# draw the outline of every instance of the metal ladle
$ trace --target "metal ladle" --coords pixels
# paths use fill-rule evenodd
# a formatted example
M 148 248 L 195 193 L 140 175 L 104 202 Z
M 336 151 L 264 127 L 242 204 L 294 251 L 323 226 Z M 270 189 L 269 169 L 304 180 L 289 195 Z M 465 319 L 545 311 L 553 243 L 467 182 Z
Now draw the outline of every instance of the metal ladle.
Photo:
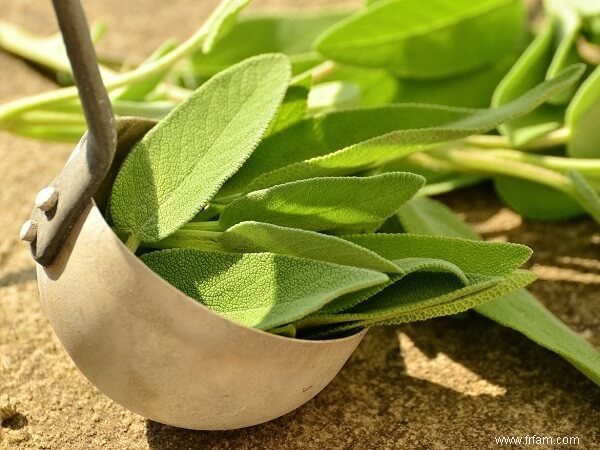
M 105 220 L 101 211 L 106 205 L 106 198 L 120 164 L 131 148 L 155 123 L 147 120 L 131 118 L 114 121 L 109 99 L 101 79 L 85 16 L 78 0 L 52 0 L 79 90 L 88 129 L 60 174 L 37 196 L 33 213 L 22 229 L 21 238 L 30 242 L 33 256 L 37 263 L 37 276 L 43 307 L 50 323 L 67 352 L 84 375 L 102 392 L 130 410 L 153 420 L 180 427 L 208 430 L 234 429 L 262 423 L 292 411 L 311 399 L 333 379 L 364 336 L 365 331 L 343 339 L 311 341 L 282 337 L 240 325 L 217 314 L 170 285 L 150 270 L 119 240 Z

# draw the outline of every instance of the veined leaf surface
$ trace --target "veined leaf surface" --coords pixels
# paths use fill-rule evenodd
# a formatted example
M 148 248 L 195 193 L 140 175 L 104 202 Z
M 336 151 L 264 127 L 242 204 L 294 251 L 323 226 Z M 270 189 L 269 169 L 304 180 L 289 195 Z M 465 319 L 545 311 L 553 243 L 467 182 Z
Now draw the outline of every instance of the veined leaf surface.
M 377 234 L 344 236 L 344 238 L 362 247 L 366 248 L 387 259 L 394 260 L 409 258 L 435 258 L 444 260 L 455 264 L 465 272 L 493 276 L 500 276 L 507 275 L 521 266 L 531 256 L 532 250 L 523 245 L 498 242 L 484 242 L 445 236 L 436 236 L 402 233 L 391 234 L 375 233 Z M 423 203 L 417 198 L 418 205 Z
M 232 251 L 243 252 L 268 252 L 352 266 L 393 273 L 400 271 L 396 265 L 375 253 L 351 242 L 337 237 L 300 229 L 283 227 L 271 224 L 258 222 L 242 222 L 224 231 L 220 238 L 220 242 Z
M 388 278 L 385 274 L 370 270 L 267 253 L 240 254 L 202 251 L 190 249 L 171 249 L 144 254 L 140 257 L 151 269 L 183 292 L 215 311 L 234 321 L 261 329 L 270 329 L 299 319 L 318 309 L 338 296 L 386 282 Z
M 543 82 L 511 101 L 495 109 L 477 110 L 429 105 L 410 104 L 379 108 L 370 108 L 340 112 L 301 122 L 294 126 L 265 140 L 237 174 L 225 185 L 217 197 L 226 198 L 241 192 L 265 188 L 278 184 L 311 177 L 352 175 L 357 172 L 380 166 L 432 145 L 462 138 L 473 134 L 487 132 L 505 122 L 522 116 L 534 110 L 554 95 L 576 82 L 584 71 L 584 65 L 576 65 L 567 69 L 554 79 Z M 360 122 L 361 126 L 356 126 L 355 120 Z
M 518 48 L 524 36 L 525 14 L 521 0 L 429 0 L 425 2 L 415 2 L 411 0 L 392 0 L 374 4 L 335 25 L 320 36 L 315 45 L 318 51 L 333 60 L 359 66 L 386 68 L 406 78 L 442 78 L 476 69 L 499 59 Z
M 433 280 L 431 274 L 417 273 L 410 275 L 349 311 L 334 315 L 313 315 L 295 324 L 298 329 L 309 327 L 313 328 L 329 324 L 326 328 L 309 332 L 310 337 L 326 337 L 346 330 L 379 325 L 392 325 L 430 319 L 436 317 L 460 313 L 529 284 L 535 277 L 532 273 L 520 270 L 503 277 L 490 277 L 471 275 L 468 286 L 462 287 L 447 274 L 438 274 Z M 347 322 L 335 327 L 330 324 Z
M 217 196 L 221 198 L 247 191 L 248 183 L 261 174 L 298 162 L 315 157 L 319 157 L 343 148 L 399 129 L 417 129 L 434 127 L 455 121 L 472 114 L 474 110 L 441 106 L 409 104 L 405 105 L 398 104 L 378 107 L 361 108 L 320 114 L 300 122 L 263 140 L 253 154 L 237 173 L 223 187 Z
M 244 221 L 259 221 L 289 227 L 317 231 L 328 230 L 342 226 L 374 222 L 390 217 L 424 185 L 424 179 L 420 176 L 408 173 L 391 173 L 367 177 L 329 177 L 308 179 L 275 186 L 271 188 L 249 193 L 227 205 L 221 214 L 219 223 L 224 229 Z
M 253 151 L 279 108 L 290 79 L 290 66 L 284 55 L 264 55 L 249 59 L 221 73 L 202 86 L 189 98 L 176 108 L 135 146 L 123 164 L 114 184 L 111 196 L 111 214 L 117 229 L 141 241 L 150 242 L 158 241 L 172 233 L 202 209 L 226 180 L 234 174 Z
M 483 305 L 476 307 L 477 312 L 505 326 L 513 329 L 523 334 L 540 345 L 562 356 L 598 385 L 600 385 L 600 353 L 587 341 L 559 320 L 532 295 L 527 290 L 521 289 L 493 300 Z M 454 236 L 470 238 L 479 238 L 475 232 L 462 221 L 449 209 L 439 202 L 430 199 L 420 198 L 411 202 L 415 208 L 418 201 L 422 204 L 436 204 L 435 208 L 429 208 L 426 214 L 405 210 L 400 220 L 406 231 L 413 233 L 421 233 L 441 235 L 450 230 Z

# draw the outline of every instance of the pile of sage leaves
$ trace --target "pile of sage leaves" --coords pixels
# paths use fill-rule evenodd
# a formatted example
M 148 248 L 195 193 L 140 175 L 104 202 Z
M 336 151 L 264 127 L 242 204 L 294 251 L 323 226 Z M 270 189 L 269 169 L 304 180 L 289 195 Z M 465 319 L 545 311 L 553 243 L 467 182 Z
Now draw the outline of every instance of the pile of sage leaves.
M 528 13 L 522 0 L 369 0 L 361 10 L 291 14 L 239 14 L 250 0 L 224 0 L 198 31 L 182 43 L 166 42 L 137 67 L 122 71 L 100 58 L 101 70 L 116 114 L 160 119 L 124 160 L 112 188 L 107 221 L 146 265 L 189 296 L 234 321 L 285 336 L 309 339 L 335 338 L 375 325 L 392 325 L 473 310 L 519 332 L 564 357 L 595 383 L 600 384 L 600 353 L 550 313 L 523 288 L 535 277 L 519 267 L 530 257 L 530 248 L 516 244 L 484 241 L 432 196 L 491 179 L 501 200 L 525 217 L 540 220 L 562 220 L 586 214 L 600 223 L 600 3 L 581 0 L 547 0 L 542 11 Z M 65 87 L 0 105 L 0 129 L 33 138 L 76 141 L 86 128 L 74 86 Z M 58 83 L 71 84 L 70 68 L 58 36 L 40 37 L 0 21 L 0 47 L 54 72 Z M 94 38 L 100 39 L 105 29 L 100 23 L 93 28 Z

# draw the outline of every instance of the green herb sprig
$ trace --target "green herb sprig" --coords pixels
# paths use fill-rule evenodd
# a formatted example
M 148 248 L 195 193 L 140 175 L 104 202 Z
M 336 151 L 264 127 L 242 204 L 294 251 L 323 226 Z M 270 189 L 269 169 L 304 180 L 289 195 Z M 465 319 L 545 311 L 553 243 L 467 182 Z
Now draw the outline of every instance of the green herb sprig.
M 265 137 L 290 84 L 290 67 L 284 55 L 268 54 L 245 59 L 211 78 L 136 144 L 122 165 L 111 192 L 111 220 L 132 251 L 143 245 L 142 260 L 170 283 L 220 313 L 243 324 L 305 338 L 324 338 L 374 325 L 399 323 L 461 312 L 528 284 L 535 277 L 519 268 L 532 252 L 524 246 L 502 243 L 486 243 L 446 237 L 376 233 L 424 186 L 425 178 L 412 173 L 384 170 L 380 174 L 370 173 L 406 155 L 487 130 L 525 114 L 578 80 L 583 69 L 575 65 L 500 108 L 480 111 L 454 108 L 412 107 L 395 110 L 400 118 L 410 117 L 407 129 L 394 129 L 394 116 L 375 137 L 346 133 L 347 122 L 333 112 L 299 122 Z M 254 191 L 252 182 L 236 182 L 238 173 L 253 180 L 280 169 L 291 177 L 277 175 L 267 186 Z M 305 143 L 316 143 L 308 148 L 313 158 L 292 162 L 306 157 Z M 420 118 L 409 113 L 422 112 Z
M 600 354 L 553 316 L 523 288 L 534 276 L 518 268 L 531 256 L 528 247 L 504 243 L 486 243 L 441 205 L 426 197 L 491 179 L 501 200 L 526 218 L 560 220 L 586 214 L 600 223 L 600 69 L 590 53 L 599 43 L 600 6 L 573 0 L 548 0 L 543 21 L 529 21 L 521 0 L 452 1 L 369 0 L 359 11 L 239 15 L 250 0 L 224 0 L 199 30 L 183 43 L 166 42 L 136 68 L 121 69 L 100 59 L 101 69 L 116 114 L 162 119 L 135 147 L 120 169 L 112 190 L 109 218 L 130 249 L 163 278 L 203 304 L 240 323 L 287 336 L 311 339 L 334 338 L 369 326 L 396 324 L 475 309 L 480 313 L 527 336 L 570 361 L 592 380 L 600 384 Z M 0 105 L 0 129 L 34 138 L 76 141 L 86 127 L 74 87 L 67 87 Z M 55 72 L 59 84 L 70 84 L 70 69 L 58 38 L 36 36 L 0 21 L 0 47 Z M 105 30 L 100 24 L 94 34 L 98 40 Z

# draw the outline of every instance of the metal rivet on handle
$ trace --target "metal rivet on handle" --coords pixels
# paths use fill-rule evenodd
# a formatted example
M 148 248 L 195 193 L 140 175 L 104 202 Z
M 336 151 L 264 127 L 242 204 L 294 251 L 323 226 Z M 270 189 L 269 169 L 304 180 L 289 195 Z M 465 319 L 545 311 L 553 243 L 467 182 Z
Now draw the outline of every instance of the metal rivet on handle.
M 27 242 L 32 242 L 36 238 L 37 232 L 37 224 L 28 219 L 22 226 L 20 232 L 20 239 Z
M 49 186 L 40 190 L 35 199 L 35 206 L 42 211 L 47 212 L 53 210 L 56 206 L 58 199 L 58 193 L 54 187 Z

